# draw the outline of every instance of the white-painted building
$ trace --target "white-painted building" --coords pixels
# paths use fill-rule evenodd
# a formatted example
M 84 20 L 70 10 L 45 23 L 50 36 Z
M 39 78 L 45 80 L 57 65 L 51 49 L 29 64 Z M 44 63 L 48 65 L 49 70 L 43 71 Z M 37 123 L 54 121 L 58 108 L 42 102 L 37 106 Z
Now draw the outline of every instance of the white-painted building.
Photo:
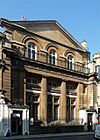
M 90 77 L 88 81 L 88 88 L 89 86 L 89 85 L 93 85 L 92 87 L 85 89 L 90 92 L 86 92 L 88 93 L 88 97 L 87 95 L 89 101 L 88 102 L 87 106 L 81 109 L 80 110 L 79 112 L 80 120 L 84 120 L 80 122 L 82 122 L 82 124 L 87 124 L 88 127 L 89 124 L 88 123 L 89 121 L 91 126 L 93 126 L 90 128 L 94 129 L 95 128 L 95 124 L 100 123 L 100 116 L 99 118 L 100 114 L 100 53 L 95 53 L 93 56 L 93 60 L 89 62 L 87 66 L 90 70 Z
M 93 59 L 95 67 L 95 71 L 97 74 L 97 91 L 96 94 L 97 92 L 96 96 L 95 109 L 97 110 L 98 116 L 98 120 L 100 123 L 100 116 L 99 118 L 100 114 L 100 53 L 98 52 L 99 53 L 95 53 L 93 57 Z
M 17 135 L 16 134 L 12 132 L 12 130 L 17 133 L 19 132 L 17 131 L 20 131 L 19 134 L 25 135 L 29 134 L 29 108 L 26 106 L 11 105 L 8 101 L 8 103 L 6 103 L 6 99 L 3 95 L 1 96 L 0 97 L 0 136 L 9 136 L 13 134 L 13 135 Z M 12 126 L 15 124 L 17 124 L 17 127 Z

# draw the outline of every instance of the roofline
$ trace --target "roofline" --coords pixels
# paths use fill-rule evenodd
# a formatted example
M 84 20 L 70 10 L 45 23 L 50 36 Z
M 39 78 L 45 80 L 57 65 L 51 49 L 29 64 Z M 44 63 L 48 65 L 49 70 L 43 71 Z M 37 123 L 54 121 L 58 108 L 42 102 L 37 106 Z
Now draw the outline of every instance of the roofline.
M 67 31 L 58 21 L 54 20 L 24 20 L 20 21 L 11 21 L 16 23 L 20 22 L 24 22 L 23 23 L 25 22 L 36 23 L 55 23 L 61 30 L 62 28 L 62 31 L 70 37 L 79 47 L 85 51 L 88 51 L 80 44 L 82 43 L 80 43 Z
M 24 22 L 36 22 L 34 23 L 39 22 L 40 24 L 40 22 L 45 23 L 49 22 L 47 23 L 55 23 L 61 30 L 62 28 L 62 31 L 70 37 L 79 47 L 77 50 L 79 50 L 83 52 L 87 52 L 85 51 L 89 52 L 84 48 L 83 47 L 69 32 L 64 29 L 66 28 L 64 28 L 55 20 L 43 20 L 29 21 L 25 20 L 27 21 L 21 21 Z M 2 18 L 0 18 L 0 26 L 2 26 L 3 28 L 4 24 L 5 23 L 9 25 L 13 25 L 11 26 L 17 27 L 21 29 L 26 31 L 27 32 L 34 33 L 36 35 L 46 38 L 50 40 L 53 40 L 44 36 L 42 36 L 36 33 L 29 31 L 24 27 L 20 25 L 16 24 L 16 22 L 22 22 L 20 21 L 12 21 Z M 57 42 L 63 45 L 66 45 L 60 42 Z M 54 40 L 52 41 L 56 41 L 56 42 L 58 41 Z
M 74 40 L 75 43 L 80 47 L 82 47 L 80 48 L 84 50 L 87 51 L 75 38 L 63 27 L 60 23 L 56 21 L 56 23 L 65 33 L 66 34 L 73 40 Z
M 13 22 L 17 23 L 20 22 L 24 22 L 22 23 L 26 22 L 28 22 L 32 23 L 30 22 L 35 23 L 56 23 L 58 21 L 54 20 L 50 19 L 52 20 L 26 20 L 14 21 L 10 21 Z
M 2 18 L 0 18 L 0 26 L 4 27 L 2 26 L 4 26 L 3 23 L 5 23 L 9 25 L 17 26 L 18 28 L 27 29 L 24 27 L 14 23 L 9 20 Z
M 1 32 L 0 33 L 0 38 L 5 38 L 5 34 Z

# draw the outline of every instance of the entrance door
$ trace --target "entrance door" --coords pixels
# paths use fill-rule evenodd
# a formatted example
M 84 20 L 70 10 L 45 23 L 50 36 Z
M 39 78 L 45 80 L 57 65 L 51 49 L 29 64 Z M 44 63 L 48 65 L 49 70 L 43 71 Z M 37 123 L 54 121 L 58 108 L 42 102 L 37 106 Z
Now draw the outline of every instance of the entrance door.
M 92 129 L 92 123 L 93 125 L 92 121 L 92 117 L 93 113 L 88 113 L 88 117 L 87 115 L 88 119 L 88 131 L 91 131 Z
M 13 111 L 13 113 L 11 115 L 11 131 L 12 135 L 21 135 L 22 133 L 22 111 Z

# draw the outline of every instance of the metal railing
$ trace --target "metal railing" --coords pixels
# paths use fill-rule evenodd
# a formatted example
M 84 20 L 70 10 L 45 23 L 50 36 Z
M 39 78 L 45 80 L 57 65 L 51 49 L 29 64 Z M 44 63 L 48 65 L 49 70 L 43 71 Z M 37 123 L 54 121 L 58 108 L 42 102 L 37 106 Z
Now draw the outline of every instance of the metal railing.
M 54 64 L 49 63 L 51 62 L 50 59 L 50 55 L 47 53 L 46 52 L 44 53 L 39 52 L 32 55 L 29 54 L 29 56 L 27 51 L 23 52 L 22 53 L 19 49 L 19 54 L 20 56 L 25 58 L 29 60 L 41 62 L 46 64 L 58 67 L 65 69 L 69 71 L 81 73 L 85 74 L 89 74 L 90 71 L 89 68 L 86 67 L 82 64 L 79 65 L 78 63 L 73 63 L 72 66 L 71 65 L 69 68 L 68 63 L 66 59 L 63 59 L 60 57 L 56 59 L 55 59 L 54 63 L 55 62 Z M 18 51 L 17 52 L 18 54 Z

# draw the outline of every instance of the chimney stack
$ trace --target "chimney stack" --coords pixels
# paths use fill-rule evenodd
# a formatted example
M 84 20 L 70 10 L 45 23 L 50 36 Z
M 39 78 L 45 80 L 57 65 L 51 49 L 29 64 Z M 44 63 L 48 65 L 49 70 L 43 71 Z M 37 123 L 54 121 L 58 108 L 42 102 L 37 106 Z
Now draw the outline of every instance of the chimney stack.
M 82 46 L 86 49 L 87 49 L 87 43 L 84 39 L 81 43 Z

